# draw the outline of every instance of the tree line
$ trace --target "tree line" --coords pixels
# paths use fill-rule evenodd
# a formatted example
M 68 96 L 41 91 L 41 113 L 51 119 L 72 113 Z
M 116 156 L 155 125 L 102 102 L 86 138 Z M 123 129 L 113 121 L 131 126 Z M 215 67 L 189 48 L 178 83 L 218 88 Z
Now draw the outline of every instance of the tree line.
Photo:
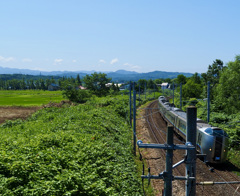
M 64 85 L 65 82 L 69 82 L 80 86 L 81 82 L 79 75 L 78 74 L 77 78 L 70 77 L 50 76 L 36 76 L 17 74 L 1 74 L 0 77 L 0 90 L 28 90 L 26 89 L 33 90 L 47 90 L 49 85 L 51 84 L 55 84 L 59 86 L 61 90 Z
M 194 76 L 188 78 L 181 74 L 177 76 L 177 78 L 171 80 L 171 83 L 177 86 L 183 85 L 182 88 L 182 95 L 185 100 L 191 99 L 192 98 L 203 99 L 207 97 L 207 83 L 210 82 L 211 96 L 210 96 L 212 107 L 215 111 L 222 111 L 227 114 L 231 114 L 238 113 L 240 106 L 240 55 L 237 55 L 234 61 L 231 61 L 224 65 L 223 61 L 217 58 L 212 64 L 208 66 L 208 70 L 204 73 L 200 74 L 196 73 L 192 75 Z

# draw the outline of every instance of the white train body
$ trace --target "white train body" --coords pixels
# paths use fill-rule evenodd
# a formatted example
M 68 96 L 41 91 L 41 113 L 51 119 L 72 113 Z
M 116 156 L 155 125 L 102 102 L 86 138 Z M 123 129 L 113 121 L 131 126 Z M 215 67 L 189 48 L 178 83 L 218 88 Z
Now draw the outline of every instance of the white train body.
M 225 131 L 219 128 L 215 127 L 213 127 L 202 120 L 201 119 L 197 119 L 197 139 L 196 137 L 197 145 L 197 150 L 202 154 L 206 154 L 205 161 L 207 162 L 216 163 L 220 163 L 225 162 L 227 157 L 228 137 Z M 174 126 L 175 131 L 185 139 L 186 137 L 187 124 L 186 121 L 186 113 L 177 108 L 173 107 L 163 96 L 159 96 L 159 109 L 164 119 Z

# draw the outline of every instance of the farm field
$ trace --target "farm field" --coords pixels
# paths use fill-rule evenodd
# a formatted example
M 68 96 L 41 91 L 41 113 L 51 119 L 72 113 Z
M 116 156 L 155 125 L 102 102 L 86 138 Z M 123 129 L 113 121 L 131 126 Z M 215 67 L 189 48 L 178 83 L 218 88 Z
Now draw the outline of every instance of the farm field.
M 50 102 L 59 102 L 63 100 L 62 91 L 52 91 L 34 90 L 1 90 L 0 93 L 0 106 L 22 106 L 26 107 L 33 106 L 41 106 Z

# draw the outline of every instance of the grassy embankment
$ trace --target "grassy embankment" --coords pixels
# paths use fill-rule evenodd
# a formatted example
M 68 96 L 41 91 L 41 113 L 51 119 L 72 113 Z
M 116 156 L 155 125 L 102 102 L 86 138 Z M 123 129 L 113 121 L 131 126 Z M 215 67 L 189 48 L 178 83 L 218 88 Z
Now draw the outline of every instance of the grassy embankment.
M 133 157 L 131 140 L 132 134 L 130 127 L 126 122 L 126 118 L 128 111 L 128 96 L 117 96 L 119 97 L 98 98 L 94 98 L 90 100 L 85 104 L 72 107 L 62 108 L 47 108 L 40 110 L 25 121 L 19 120 L 6 122 L 0 126 L 0 135 L 1 139 L 0 150 L 0 191 L 1 195 L 142 195 L 140 179 L 137 172 Z M 24 92 L 17 92 L 16 100 L 12 105 L 36 105 L 36 100 L 30 104 L 20 102 L 17 97 L 24 97 L 28 93 Z M 39 95 L 38 103 L 43 94 L 42 91 Z M 13 97 L 8 91 L 5 96 Z M 8 101 L 3 103 L 10 105 Z
M 41 110 L 36 113 L 26 121 L 17 120 L 7 122 L 0 127 L 0 136 L 2 140 L 0 147 L 0 191 L 1 195 L 25 195 L 29 194 L 44 195 L 131 195 L 142 195 L 140 177 L 137 172 L 132 151 L 131 136 L 132 138 L 132 130 L 126 122 L 129 115 L 128 100 L 128 95 L 103 98 L 93 98 L 85 104 L 67 108 L 48 108 Z M 46 104 L 50 101 L 59 103 L 62 99 L 61 92 L 37 91 L 1 91 L 1 105 L 29 106 Z M 154 95 L 148 95 L 145 99 L 143 94 L 141 103 L 145 103 L 148 99 L 152 99 Z M 151 196 L 152 190 L 146 188 L 146 190 Z

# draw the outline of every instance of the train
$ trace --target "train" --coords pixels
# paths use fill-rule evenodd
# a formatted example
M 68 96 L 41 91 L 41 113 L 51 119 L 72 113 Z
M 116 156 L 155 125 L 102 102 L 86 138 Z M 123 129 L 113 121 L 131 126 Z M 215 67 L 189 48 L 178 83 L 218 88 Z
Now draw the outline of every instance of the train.
M 217 127 L 213 127 L 201 119 L 197 118 L 197 133 L 196 144 L 197 144 L 196 148 L 199 153 L 205 154 L 204 159 L 205 163 L 223 163 L 226 161 L 227 157 L 228 146 L 229 142 L 228 141 L 228 137 L 227 133 L 223 130 Z M 184 139 L 186 139 L 187 121 L 187 116 L 185 112 L 174 106 L 174 104 L 169 103 L 167 99 L 163 96 L 158 97 L 158 107 L 162 116 L 164 120 L 173 125 L 174 129 L 177 133 L 179 135 Z

